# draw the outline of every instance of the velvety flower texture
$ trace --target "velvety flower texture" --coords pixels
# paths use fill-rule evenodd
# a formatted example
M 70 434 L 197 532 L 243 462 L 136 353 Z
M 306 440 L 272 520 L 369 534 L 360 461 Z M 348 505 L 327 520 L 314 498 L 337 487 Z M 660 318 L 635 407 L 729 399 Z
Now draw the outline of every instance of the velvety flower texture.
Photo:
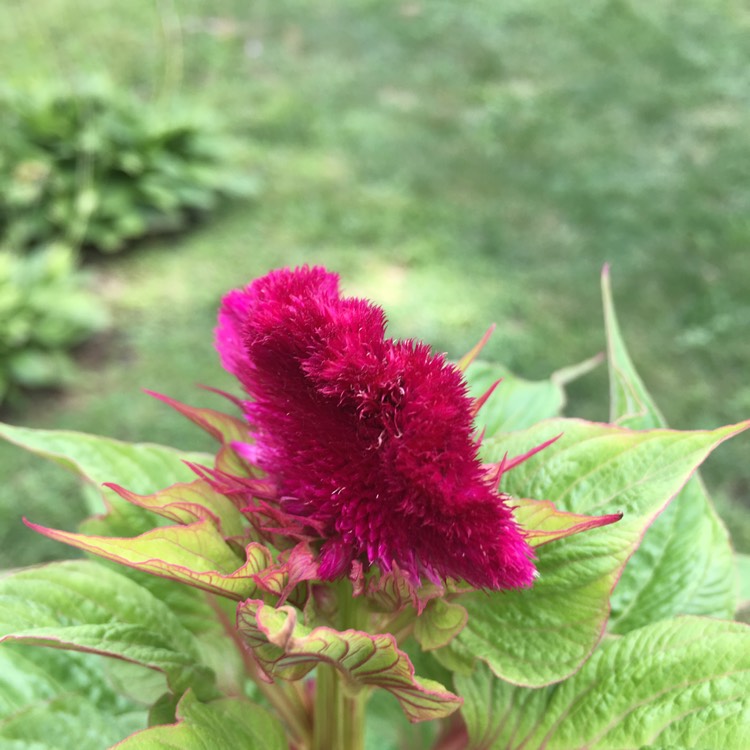
M 533 553 L 513 519 L 507 496 L 500 494 L 478 458 L 473 422 L 475 401 L 469 397 L 460 371 L 421 342 L 386 339 L 384 311 L 366 300 L 341 297 L 338 276 L 319 267 L 277 270 L 224 297 L 215 341 L 225 368 L 237 376 L 252 399 L 244 405 L 254 443 L 244 449 L 273 482 L 281 510 L 321 540 L 318 575 L 325 581 L 345 576 L 361 565 L 377 564 L 384 573 L 398 568 L 415 586 L 423 576 L 435 582 L 455 577 L 479 588 L 508 589 L 529 586 L 535 577 Z

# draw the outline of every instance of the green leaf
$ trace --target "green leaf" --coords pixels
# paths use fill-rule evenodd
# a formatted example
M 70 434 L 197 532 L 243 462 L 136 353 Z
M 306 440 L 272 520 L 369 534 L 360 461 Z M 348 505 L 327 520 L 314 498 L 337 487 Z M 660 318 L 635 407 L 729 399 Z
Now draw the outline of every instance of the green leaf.
M 737 619 L 747 622 L 750 620 L 750 555 L 738 553 L 736 559 L 740 582 L 739 595 L 739 601 L 737 611 Z
M 107 517 L 95 517 L 84 522 L 83 527 L 88 533 L 133 535 L 150 530 L 154 525 L 152 513 L 131 504 L 137 499 L 146 507 L 167 517 L 176 517 L 182 510 L 187 521 L 192 505 L 203 504 L 218 519 L 223 535 L 230 535 L 238 530 L 237 514 L 223 496 L 210 495 L 193 483 L 181 485 L 180 480 L 196 478 L 183 459 L 210 463 L 210 457 L 197 454 L 184 454 L 173 449 L 156 445 L 123 443 L 113 440 L 75 433 L 32 430 L 0 425 L 0 434 L 16 443 L 58 462 L 88 480 L 87 488 L 94 495 L 100 482 L 122 482 L 131 490 L 147 493 L 162 489 L 166 484 L 178 483 L 160 493 L 140 496 L 125 490 L 129 503 L 123 500 L 110 490 L 106 490 L 108 504 L 111 510 Z M 215 670 L 219 684 L 228 688 L 236 688 L 239 668 L 236 650 L 225 634 L 203 592 L 172 581 L 130 568 L 121 573 L 152 593 L 159 600 L 167 604 L 180 621 L 195 637 L 201 661 Z M 165 571 L 154 569 L 157 574 L 163 575 Z M 174 578 L 185 581 L 186 575 Z M 227 554 L 223 546 L 220 555 Z M 233 619 L 231 611 L 226 616 Z
M 244 678 L 244 668 L 241 654 L 229 633 L 233 630 L 236 604 L 231 599 L 207 597 L 204 591 L 159 576 L 117 565 L 117 571 L 139 584 L 167 606 L 183 625 L 194 637 L 199 656 L 199 661 L 215 672 L 217 685 L 224 694 L 239 694 Z
M 447 602 L 443 597 L 429 600 L 424 610 L 414 623 L 414 636 L 425 651 L 433 650 L 447 645 L 465 627 L 468 617 L 466 609 L 459 604 Z
M 473 655 L 487 662 L 498 676 L 513 683 L 537 687 L 566 678 L 580 667 L 601 637 L 609 614 L 609 597 L 625 565 L 649 524 L 686 482 L 694 470 L 718 444 L 750 426 L 746 423 L 712 431 L 682 432 L 663 430 L 636 432 L 617 427 L 574 420 L 549 420 L 532 428 L 486 441 L 483 447 L 485 460 L 500 461 L 505 454 L 518 455 L 562 432 L 562 438 L 503 476 L 504 490 L 512 496 L 545 498 L 562 510 L 583 513 L 625 513 L 622 522 L 595 529 L 537 548 L 539 578 L 531 590 L 467 595 L 459 600 L 469 613 L 468 624 L 451 644 L 454 658 Z
M 737 575 L 727 531 L 708 499 L 700 477 L 694 477 L 649 528 L 640 546 L 626 567 L 612 598 L 612 632 L 623 633 L 647 623 L 681 614 L 707 615 L 722 618 L 733 617 L 737 601 Z
M 732 618 L 737 604 L 737 577 L 728 533 L 713 506 L 700 478 L 696 475 L 649 528 L 640 546 L 626 567 L 612 598 L 613 618 L 610 627 L 613 632 L 623 633 L 653 621 L 681 614 L 696 614 Z M 667 426 L 664 418 L 650 396 L 633 365 L 621 334 L 613 305 L 608 272 L 606 268 L 601 279 L 607 337 L 612 422 L 633 429 L 649 429 Z
M 472 395 L 476 398 L 480 398 L 499 380 L 503 380 L 477 413 L 476 422 L 478 429 L 484 430 L 487 437 L 492 436 L 500 432 L 527 428 L 544 419 L 560 415 L 565 402 L 565 395 L 562 387 L 551 380 L 531 381 L 521 379 L 499 365 L 476 361 L 469 366 L 464 375 Z
M 463 370 L 471 395 L 478 400 L 491 393 L 479 410 L 476 419 L 478 428 L 485 431 L 485 436 L 490 437 L 502 431 L 509 431 L 527 428 L 545 419 L 560 416 L 566 402 L 565 385 L 590 371 L 601 362 L 601 355 L 552 373 L 548 380 L 536 381 L 526 380 L 515 375 L 501 365 L 479 361 L 472 361 L 491 333 L 491 328 L 483 340 L 457 364 Z M 499 385 L 493 390 L 499 380 Z
M 171 689 L 179 694 L 192 685 L 205 694 L 211 694 L 213 677 L 207 668 L 200 664 L 198 650 L 193 637 L 166 606 L 147 591 L 124 576 L 91 561 L 67 561 L 23 570 L 0 579 L 0 642 L 9 641 L 101 654 L 120 658 L 164 673 Z
M 201 704 L 190 691 L 182 699 L 177 708 L 177 723 L 170 726 L 157 726 L 138 733 L 115 745 L 118 750 L 231 750 L 287 750 L 288 744 L 282 727 L 278 720 L 262 708 L 242 698 L 228 698 Z
M 26 428 L 0 423 L 0 437 L 57 463 L 97 486 L 107 482 L 121 484 L 134 492 L 144 494 L 156 491 L 177 482 L 194 480 L 196 475 L 185 465 L 185 460 L 199 463 L 211 462 L 212 456 L 200 453 L 185 453 L 169 447 L 152 444 L 132 444 L 109 438 L 68 431 L 60 431 Z
M 422 722 L 414 724 L 409 722 L 396 699 L 386 691 L 375 691 L 367 703 L 365 731 L 365 750 L 404 750 L 408 748 L 433 748 L 440 726 L 440 722 Z
M 481 665 L 471 677 L 457 676 L 456 685 L 465 702 L 462 711 L 468 727 L 471 747 L 493 750 L 580 750 L 638 750 L 645 747 L 746 749 L 750 744 L 750 629 L 742 624 L 691 616 L 662 621 L 606 641 L 576 675 L 554 687 L 537 690 L 518 688 L 494 678 L 488 669 Z
M 44 535 L 113 561 L 199 588 L 208 592 L 239 600 L 258 594 L 255 576 L 271 565 L 271 553 L 259 543 L 249 543 L 246 548 L 246 559 L 244 563 L 227 544 L 211 519 L 207 518 L 188 525 L 158 527 L 133 538 L 95 536 L 50 529 L 26 522 L 30 527 Z
M 168 692 L 168 686 L 164 674 L 137 664 L 119 659 L 104 659 L 98 657 L 103 663 L 106 677 L 118 694 L 138 703 L 149 707 L 166 695 L 175 698 L 172 694 Z M 50 653 L 49 649 L 45 649 L 45 653 Z M 27 649 L 35 651 L 39 649 Z
M 65 738 L 66 745 L 81 750 L 101 750 L 103 744 L 113 743 L 146 724 L 146 711 L 133 702 L 115 694 L 104 674 L 102 659 L 86 654 L 55 652 L 5 643 L 0 649 L 0 746 L 9 750 L 59 750 L 61 737 Z
M 174 483 L 192 481 L 196 476 L 184 462 L 210 463 L 212 459 L 209 455 L 185 453 L 172 448 L 153 444 L 131 444 L 108 438 L 67 431 L 57 431 L 25 428 L 0 423 L 0 437 L 63 466 L 99 489 L 105 481 L 125 486 L 132 492 L 145 494 L 154 492 Z M 91 531 L 108 529 L 112 533 L 139 533 L 153 526 L 153 517 L 148 513 L 122 500 L 109 490 L 106 495 L 112 518 L 94 520 L 89 527 Z M 97 502 L 90 511 L 101 512 L 101 503 Z
M 340 671 L 351 690 L 367 687 L 383 687 L 397 698 L 410 721 L 423 721 L 445 717 L 457 709 L 462 701 L 435 681 L 416 678 L 413 667 L 407 655 L 397 647 L 394 637 L 389 634 L 372 634 L 354 630 L 339 632 L 327 627 L 310 628 L 298 621 L 298 610 L 287 605 L 274 609 L 257 600 L 249 600 L 238 605 L 238 628 L 253 651 L 261 668 L 270 676 L 294 680 L 300 679 L 321 662 L 330 664 Z
M 176 483 L 158 492 L 147 495 L 141 495 L 115 485 L 108 485 L 124 499 L 130 503 L 151 511 L 168 519 L 183 524 L 209 519 L 224 538 L 242 535 L 247 526 L 243 516 L 229 497 L 216 492 L 209 483 L 203 480 L 196 480 L 189 483 Z

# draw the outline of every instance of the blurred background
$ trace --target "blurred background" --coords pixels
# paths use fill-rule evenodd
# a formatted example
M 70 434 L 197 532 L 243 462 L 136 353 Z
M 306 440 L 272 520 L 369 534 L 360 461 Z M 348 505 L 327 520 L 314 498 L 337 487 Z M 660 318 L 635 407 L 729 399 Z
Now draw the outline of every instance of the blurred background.
M 210 448 L 203 434 L 139 389 L 154 389 L 190 403 L 214 404 L 196 383 L 234 389 L 212 350 L 212 331 L 221 295 L 274 267 L 310 262 L 341 272 L 346 292 L 369 296 L 387 308 L 393 336 L 418 337 L 457 357 L 473 345 L 492 321 L 499 325 L 484 354 L 528 378 L 542 378 L 605 348 L 598 275 L 609 261 L 619 318 L 636 365 L 672 427 L 709 428 L 750 418 L 750 59 L 748 6 L 733 0 L 590 0 L 473 0 L 314 0 L 2 0 L 0 21 L 0 418 L 16 424 L 77 430 L 192 449 Z M 0 444 L 0 568 L 68 555 L 70 550 L 30 533 L 19 518 L 70 528 L 86 513 L 75 478 L 10 446 Z M 750 440 L 745 435 L 718 449 L 703 474 L 739 549 L 750 552 Z M 603 366 L 569 386 L 568 415 L 607 420 L 607 374 Z

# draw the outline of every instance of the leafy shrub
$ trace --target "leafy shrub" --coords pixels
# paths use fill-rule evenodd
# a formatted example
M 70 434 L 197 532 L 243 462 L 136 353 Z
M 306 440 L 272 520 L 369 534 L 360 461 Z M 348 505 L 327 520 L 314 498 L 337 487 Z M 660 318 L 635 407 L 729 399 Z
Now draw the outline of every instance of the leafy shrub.
M 85 287 L 82 275 L 75 267 L 75 255 L 70 248 L 56 244 L 21 255 L 6 252 L 0 253 L 0 402 L 15 387 L 38 388 L 59 385 L 72 375 L 72 364 L 66 352 L 106 325 L 107 317 L 104 307 Z
M 9 92 L 0 98 L 0 128 L 5 136 L 0 146 L 0 240 L 17 247 L 61 238 L 105 252 L 119 252 L 127 242 L 151 233 L 180 229 L 197 216 L 215 208 L 221 197 L 247 193 L 252 184 L 228 168 L 232 145 L 208 119 L 193 112 L 163 111 L 146 105 L 131 96 L 100 83 L 87 85 L 83 90 L 56 90 L 30 95 L 26 92 Z

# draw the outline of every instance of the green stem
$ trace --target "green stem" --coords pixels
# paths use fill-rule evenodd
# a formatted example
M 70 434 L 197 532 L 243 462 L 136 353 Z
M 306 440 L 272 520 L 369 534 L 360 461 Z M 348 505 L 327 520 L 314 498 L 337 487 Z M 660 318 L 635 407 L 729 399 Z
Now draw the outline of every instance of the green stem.
M 328 664 L 319 664 L 316 673 L 316 687 L 314 711 L 312 750 L 364 750 L 365 706 L 368 692 L 362 689 L 352 694 L 347 688 L 338 669 Z M 354 599 L 349 581 L 343 581 L 336 587 L 337 599 L 337 626 L 339 630 L 354 629 L 365 630 L 367 618 L 364 599 Z
M 361 691 L 353 696 L 343 695 L 342 716 L 342 729 L 343 743 L 342 748 L 346 748 L 346 750 L 364 750 L 365 710 L 367 695 L 365 691 Z
M 269 702 L 277 712 L 279 716 L 286 724 L 293 738 L 305 747 L 309 739 L 311 732 L 309 716 L 299 694 L 293 685 L 288 685 L 281 683 L 269 684 L 260 676 L 260 671 L 251 654 L 238 632 L 229 619 L 217 600 L 211 595 L 207 595 L 208 601 L 218 616 L 225 631 L 235 645 L 241 657 L 246 675 L 252 679 Z
M 363 690 L 353 695 L 348 694 L 338 670 L 331 665 L 322 664 L 317 667 L 316 682 L 315 715 L 313 729 L 313 741 L 312 750 L 364 750 L 364 731 L 366 694 Z
M 315 710 L 313 728 L 313 745 L 312 750 L 345 750 L 343 743 L 343 700 L 339 674 L 335 668 L 326 664 L 320 664 L 316 671 L 316 679 Z

